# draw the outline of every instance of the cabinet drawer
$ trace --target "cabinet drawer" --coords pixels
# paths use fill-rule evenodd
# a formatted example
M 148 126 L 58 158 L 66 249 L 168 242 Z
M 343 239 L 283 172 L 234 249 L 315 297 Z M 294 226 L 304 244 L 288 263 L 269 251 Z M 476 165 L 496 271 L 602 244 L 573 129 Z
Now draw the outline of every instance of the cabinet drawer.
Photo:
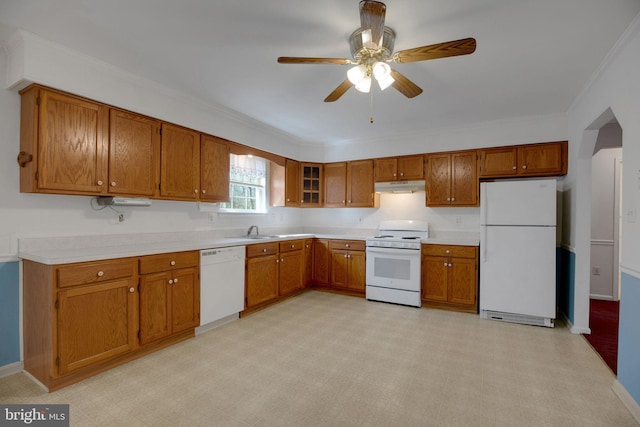
M 199 251 L 190 251 L 188 252 L 181 252 L 147 256 L 139 259 L 139 270 L 140 274 L 146 274 L 170 270 L 192 266 L 197 266 L 199 262 Z
M 57 286 L 63 287 L 100 282 L 121 278 L 129 277 L 135 275 L 135 258 L 127 259 L 111 260 L 69 265 L 57 268 L 56 272 Z
M 248 258 L 256 257 L 274 254 L 278 253 L 278 242 L 270 242 L 266 243 L 247 245 L 246 253 Z
M 365 251 L 365 242 L 357 240 L 330 240 L 330 246 L 331 250 L 338 250 L 343 249 L 355 251 Z
M 433 245 L 427 244 L 422 246 L 422 255 L 439 256 L 453 257 L 466 258 L 475 258 L 477 255 L 477 247 L 473 246 L 440 245 Z
M 286 252 L 300 250 L 304 247 L 304 240 L 292 240 L 294 241 L 289 241 L 279 242 L 279 251 L 282 252 Z

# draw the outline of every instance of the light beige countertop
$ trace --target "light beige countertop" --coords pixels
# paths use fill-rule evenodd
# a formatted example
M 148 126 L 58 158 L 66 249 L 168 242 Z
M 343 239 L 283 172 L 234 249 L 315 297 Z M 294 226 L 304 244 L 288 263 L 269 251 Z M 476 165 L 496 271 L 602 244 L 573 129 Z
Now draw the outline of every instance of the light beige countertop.
M 49 265 L 73 263 L 186 251 L 246 245 L 317 237 L 331 239 L 364 240 L 372 236 L 364 236 L 339 234 L 303 233 L 264 235 L 260 238 L 234 237 L 222 237 L 205 232 L 187 232 L 185 233 L 157 233 L 121 235 L 70 236 L 20 239 L 19 244 L 18 258 Z M 479 233 L 455 232 L 435 232 L 427 239 L 422 240 L 422 244 L 439 244 L 479 246 Z

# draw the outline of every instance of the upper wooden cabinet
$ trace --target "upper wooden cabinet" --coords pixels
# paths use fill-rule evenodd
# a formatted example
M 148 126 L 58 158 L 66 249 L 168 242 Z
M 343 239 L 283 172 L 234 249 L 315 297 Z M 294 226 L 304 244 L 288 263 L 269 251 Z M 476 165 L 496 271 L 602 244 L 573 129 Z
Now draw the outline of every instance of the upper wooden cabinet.
M 347 166 L 347 162 L 335 162 L 335 163 L 324 164 L 324 207 L 346 207 L 346 194 Z
M 300 171 L 301 169 L 301 207 L 322 207 L 322 165 L 315 163 L 301 163 Z
M 479 202 L 478 191 L 477 154 L 475 150 L 457 152 L 428 154 L 425 171 L 426 185 L 426 205 L 431 207 L 452 206 L 478 206 Z
M 555 176 L 567 174 L 568 154 L 568 145 L 567 141 L 555 142 L 517 146 L 490 148 L 480 150 L 480 178 L 527 176 Z
M 200 176 L 200 134 L 192 130 L 169 124 L 163 122 L 162 127 L 161 150 L 161 174 L 160 197 L 175 200 L 198 200 L 199 196 Z
M 375 182 L 385 182 L 401 180 L 420 180 L 424 178 L 424 158 L 421 154 L 414 156 L 409 156 L 375 159 L 374 163 L 375 173 Z
M 109 157 L 108 192 L 114 194 L 141 196 L 154 196 L 157 190 L 159 179 L 160 131 L 161 121 L 115 109 L 110 109 Z
M 346 193 L 347 199 L 347 207 L 373 207 L 375 203 L 374 198 L 374 175 L 373 160 L 360 160 L 348 162 L 347 169 L 347 189 Z
M 300 206 L 300 162 L 286 158 L 285 169 L 285 206 L 290 207 L 295 207 Z
M 200 148 L 200 200 L 208 202 L 229 201 L 229 184 L 230 162 L 230 149 L 227 141 L 213 136 L 203 134 L 201 137 Z
M 72 194 L 88 194 L 97 195 L 106 192 L 107 174 L 107 156 L 109 127 L 109 110 L 107 106 L 78 97 L 36 86 L 31 86 L 21 93 L 21 152 L 18 158 L 21 165 L 20 180 L 20 191 L 25 192 L 34 192 Z

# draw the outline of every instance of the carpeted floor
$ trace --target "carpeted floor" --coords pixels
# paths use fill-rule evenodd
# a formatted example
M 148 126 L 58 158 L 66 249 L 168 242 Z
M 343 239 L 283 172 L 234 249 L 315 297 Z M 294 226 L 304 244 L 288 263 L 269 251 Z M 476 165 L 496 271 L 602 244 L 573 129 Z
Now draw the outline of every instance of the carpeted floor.
M 611 369 L 617 375 L 618 333 L 619 315 L 619 301 L 610 301 L 590 299 L 590 324 L 591 334 L 585 336 L 588 341 Z

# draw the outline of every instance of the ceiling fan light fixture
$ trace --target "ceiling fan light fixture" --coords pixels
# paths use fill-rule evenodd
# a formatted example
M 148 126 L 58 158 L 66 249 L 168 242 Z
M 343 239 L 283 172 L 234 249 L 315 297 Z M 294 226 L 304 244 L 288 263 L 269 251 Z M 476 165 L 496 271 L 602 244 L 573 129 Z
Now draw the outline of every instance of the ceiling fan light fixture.
M 367 75 L 365 75 L 361 81 L 355 86 L 356 90 L 363 93 L 368 93 L 370 92 L 371 84 L 371 77 Z
M 349 69 L 347 73 L 347 77 L 352 84 L 356 86 L 366 77 L 367 73 L 366 67 L 362 64 L 356 66 Z

